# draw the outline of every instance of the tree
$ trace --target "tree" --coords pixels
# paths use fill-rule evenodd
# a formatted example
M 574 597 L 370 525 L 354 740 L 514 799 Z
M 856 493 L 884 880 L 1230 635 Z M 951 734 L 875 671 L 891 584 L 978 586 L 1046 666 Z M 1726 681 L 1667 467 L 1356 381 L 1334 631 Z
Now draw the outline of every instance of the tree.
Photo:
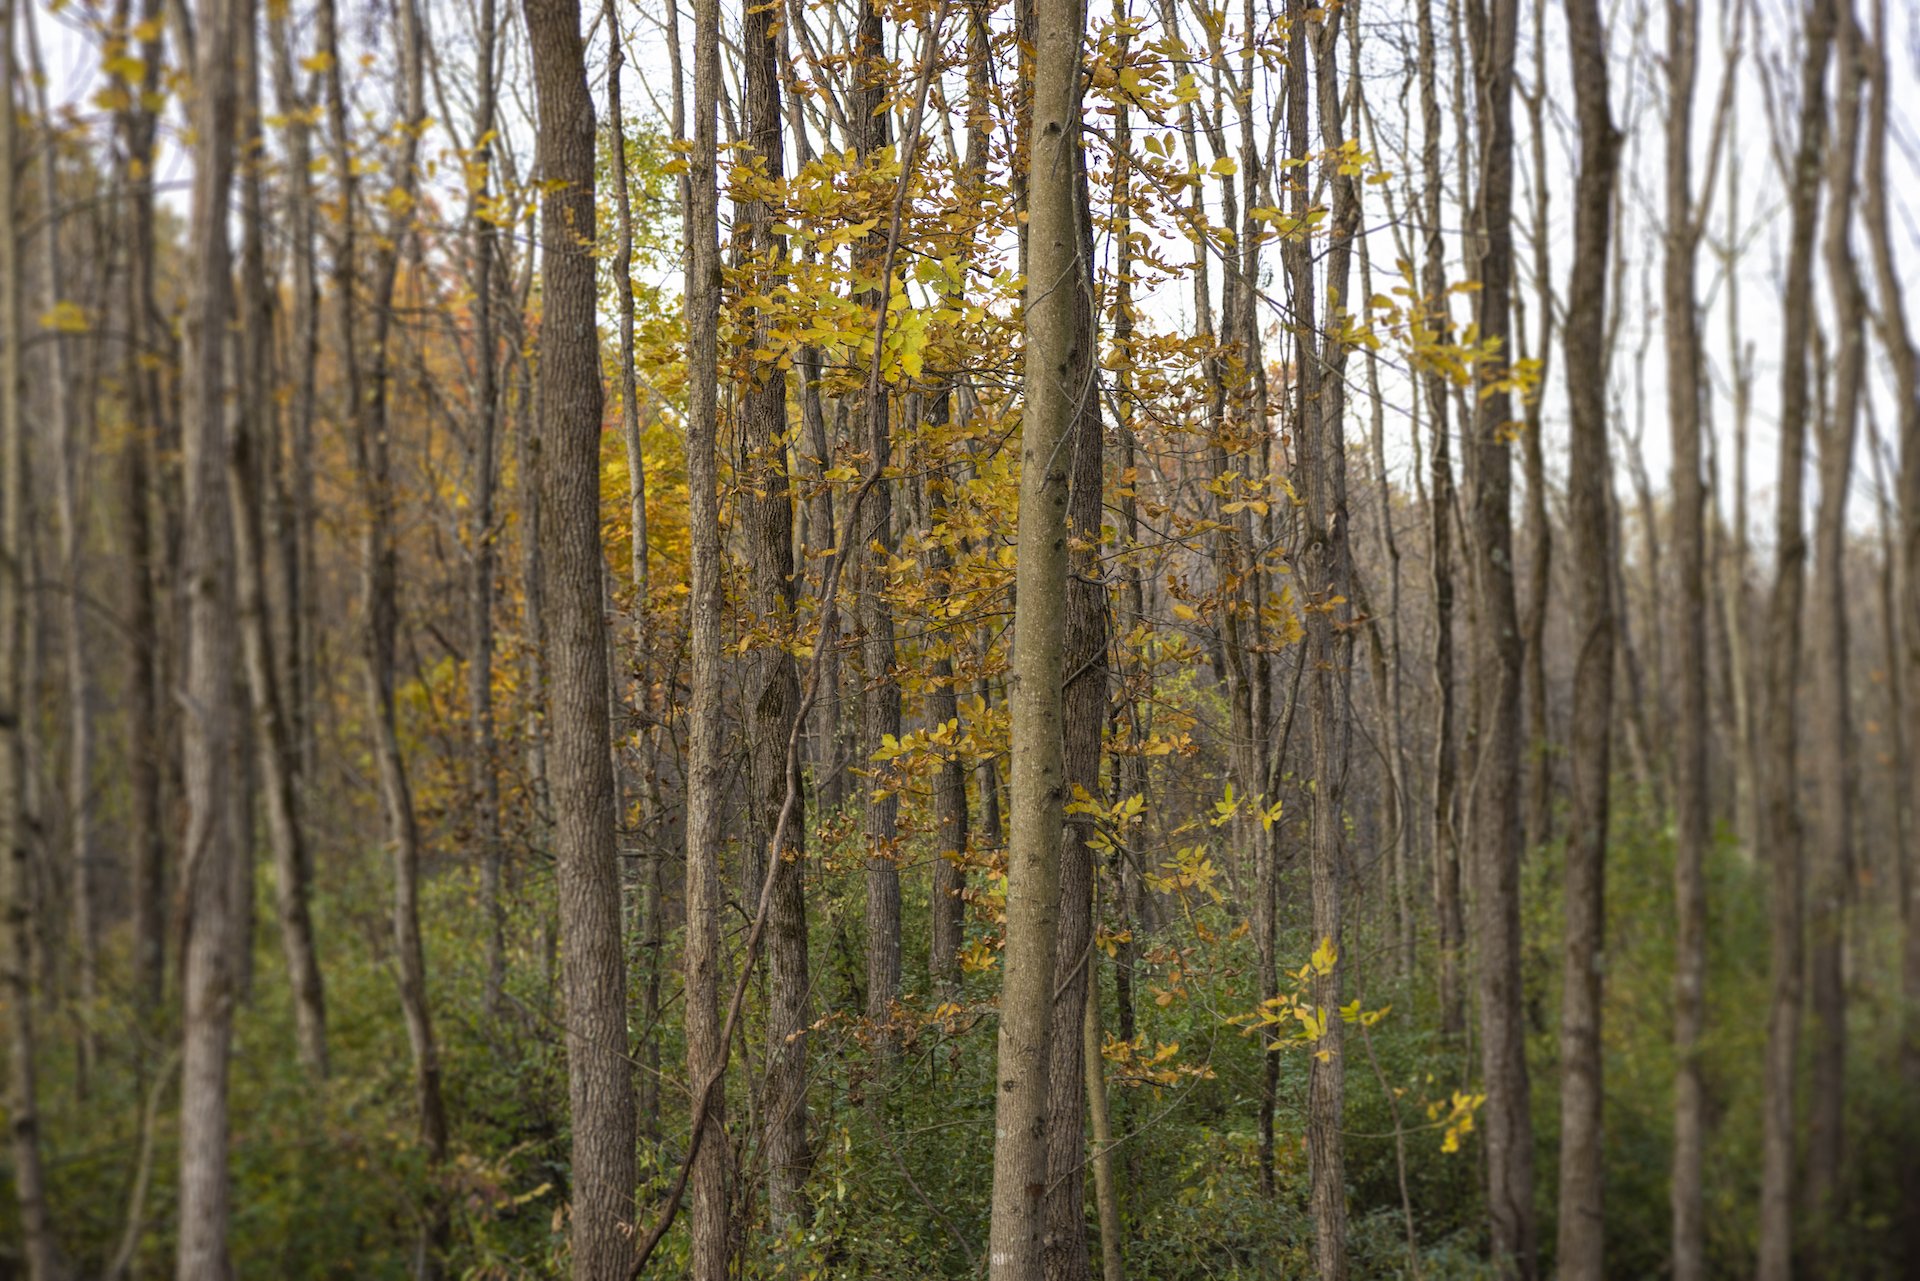
M 1866 300 L 1852 254 L 1852 212 L 1858 198 L 1857 175 L 1864 68 L 1861 35 L 1850 0 L 1836 0 L 1834 134 L 1824 156 L 1827 207 L 1822 253 L 1834 316 L 1832 383 L 1818 431 L 1820 495 L 1816 514 L 1811 632 L 1812 697 L 1809 716 L 1815 795 L 1810 833 L 1808 931 L 1810 1000 L 1815 1023 L 1805 1195 L 1812 1248 L 1807 1253 L 1809 1270 L 1819 1271 L 1833 1244 L 1828 1238 L 1844 1212 L 1842 1181 L 1848 997 L 1843 955 L 1847 900 L 1854 871 L 1853 826 L 1857 817 L 1857 772 L 1851 705 L 1846 566 L 1849 536 L 1847 510 L 1866 363 Z
M 1801 670 L 1801 614 L 1805 588 L 1804 478 L 1809 397 L 1808 357 L 1811 344 L 1813 256 L 1825 139 L 1824 83 L 1834 24 L 1831 0 L 1808 0 L 1800 75 L 1798 135 L 1787 176 L 1790 219 L 1783 304 L 1780 420 L 1775 525 L 1775 576 L 1766 625 L 1766 669 L 1759 778 L 1767 803 L 1763 850 L 1770 867 L 1770 992 L 1765 1059 L 1758 1276 L 1761 1281 L 1786 1281 L 1793 1266 L 1794 1088 L 1802 1003 L 1803 860 L 1797 793 L 1795 694 Z
M 1605 1275 L 1602 1010 L 1607 924 L 1605 903 L 1614 658 L 1611 540 L 1607 488 L 1609 474 L 1606 371 L 1606 285 L 1618 146 L 1609 103 L 1607 39 L 1596 0 L 1575 0 L 1568 8 L 1572 78 L 1576 96 L 1581 155 L 1576 187 L 1574 260 L 1564 335 L 1572 430 L 1568 477 L 1576 642 L 1571 743 L 1573 785 L 1563 893 L 1566 913 L 1561 1020 L 1561 1117 L 1558 1264 L 1562 1277 L 1596 1280 Z
M 26 592 L 25 435 L 21 389 L 25 315 L 18 229 L 21 210 L 16 178 L 19 154 L 15 38 L 19 7 L 9 0 L 0 12 L 0 163 L 0 297 L 0 457 L 0 859 L 0 909 L 5 911 L 4 970 L 8 1031 L 7 1114 L 15 1196 L 19 1209 L 24 1260 L 28 1281 L 54 1281 L 58 1259 L 51 1223 L 40 1140 L 31 922 L 35 911 L 25 797 L 27 763 L 23 749 L 23 599 Z
M 725 1098 L 721 1083 L 727 1052 L 717 1007 L 722 902 L 719 869 L 723 832 L 723 761 L 722 570 L 717 463 L 717 331 L 720 296 L 716 187 L 719 17 L 717 0 L 697 0 L 695 10 L 694 131 L 688 159 L 689 181 L 685 298 L 687 319 L 689 520 L 691 539 L 690 649 L 692 662 L 688 744 L 684 974 L 688 1078 L 696 1117 L 691 1175 L 693 1193 L 691 1274 L 695 1281 L 726 1281 L 729 1260 L 728 1151 L 725 1136 Z
M 1012 717 L 1012 762 L 1006 938 L 997 1053 L 996 1128 L 989 1267 L 995 1281 L 1031 1281 L 1041 1275 L 1049 1126 L 1049 1068 L 1065 780 L 1063 752 L 1063 698 L 1069 493 L 1067 440 L 1080 396 L 1073 377 L 1076 345 L 1082 340 L 1074 286 L 1081 256 L 1075 175 L 1079 133 L 1078 88 L 1085 16 L 1078 0 L 1035 0 L 1031 127 L 1027 163 L 1028 250 L 1026 268 L 1024 378 L 1014 629 L 1016 648 L 1009 693 Z
M 1513 267 L 1511 223 L 1513 130 L 1511 109 L 1517 24 L 1517 0 L 1472 0 L 1467 13 L 1473 52 L 1477 137 L 1483 160 L 1473 211 L 1477 329 L 1494 356 L 1479 371 L 1481 382 L 1472 420 L 1474 568 L 1479 588 L 1475 785 L 1471 817 L 1475 889 L 1473 909 L 1478 947 L 1482 1069 L 1486 1095 L 1487 1194 L 1494 1255 L 1502 1268 L 1529 1280 L 1537 1271 L 1533 1204 L 1533 1148 L 1520 969 L 1518 750 L 1521 649 L 1513 586 L 1510 435 L 1511 408 L 1510 313 Z
M 786 820 L 784 848 L 771 848 L 789 793 L 786 747 L 801 694 L 791 643 L 795 625 L 794 514 L 787 469 L 787 385 L 768 317 L 756 307 L 743 327 L 741 429 L 750 460 L 750 492 L 745 498 L 753 614 L 768 638 L 758 646 L 752 683 L 750 839 L 759 858 L 771 859 L 772 896 L 768 945 L 769 1004 L 764 1098 L 769 1216 L 775 1231 L 788 1231 L 806 1218 L 802 1190 L 811 1162 L 807 1129 L 807 1034 L 810 1004 L 804 866 L 804 816 L 798 797 Z M 778 48 L 771 8 L 750 5 L 744 21 L 746 167 L 734 174 L 739 225 L 745 229 L 744 253 L 753 296 L 771 295 L 780 284 L 786 261 L 786 237 L 776 231 L 769 193 L 782 180 L 784 163 Z
M 525 15 L 532 43 L 539 108 L 538 165 L 543 183 L 541 215 L 544 304 L 540 357 L 545 566 L 550 590 L 549 767 L 556 819 L 555 846 L 564 952 L 569 1093 L 572 1114 L 573 1276 L 598 1281 L 623 1275 L 632 1252 L 626 1229 L 633 1217 L 635 1122 L 628 1049 L 608 713 L 608 640 L 602 603 L 604 567 L 600 530 L 600 447 L 603 401 L 595 308 L 595 130 L 577 0 L 526 0 Z
M 231 315 L 227 205 L 233 177 L 233 142 L 237 118 L 236 41 L 239 16 L 228 0 L 202 0 L 195 6 L 192 50 L 193 189 L 188 237 L 189 293 L 185 316 L 181 397 L 185 523 L 184 540 L 187 631 L 186 694 L 194 713 L 185 718 L 183 751 L 187 810 L 186 859 L 181 871 L 186 913 L 183 946 L 177 1276 L 219 1278 L 227 1276 L 231 1204 L 229 1177 L 229 1064 L 236 986 L 239 904 L 233 903 L 232 865 L 242 855 L 227 791 L 237 729 L 231 620 L 234 597 L 233 536 L 226 485 L 227 439 L 225 397 L 229 386 L 224 337 Z

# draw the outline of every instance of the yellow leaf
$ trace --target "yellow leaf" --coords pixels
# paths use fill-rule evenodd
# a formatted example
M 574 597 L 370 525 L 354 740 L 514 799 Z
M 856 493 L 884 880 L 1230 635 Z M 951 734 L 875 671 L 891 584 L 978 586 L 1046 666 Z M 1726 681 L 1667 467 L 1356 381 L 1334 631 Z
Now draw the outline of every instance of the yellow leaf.
M 63 333 L 86 333 L 91 329 L 87 315 L 80 305 L 71 301 L 60 301 L 39 317 L 40 328 Z

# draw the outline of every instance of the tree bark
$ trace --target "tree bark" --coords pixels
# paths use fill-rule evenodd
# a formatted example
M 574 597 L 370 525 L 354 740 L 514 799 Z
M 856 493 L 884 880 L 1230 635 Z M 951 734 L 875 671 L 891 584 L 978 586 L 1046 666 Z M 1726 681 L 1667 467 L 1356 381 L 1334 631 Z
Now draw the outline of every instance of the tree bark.
M 869 493 L 855 545 L 863 551 L 864 572 L 859 583 L 859 621 L 862 634 L 861 758 L 870 762 L 886 737 L 901 732 L 901 695 L 895 664 L 895 626 L 885 589 L 894 545 L 892 487 L 885 478 Z M 897 791 L 877 778 L 867 786 L 863 809 L 866 847 L 866 1016 L 878 1025 L 889 1021 L 901 983 L 900 885 L 897 841 L 899 802 Z M 854 147 L 861 164 L 870 166 L 891 143 L 884 28 L 878 0 L 861 0 L 854 52 Z M 867 449 L 876 468 L 886 466 L 892 449 L 887 393 L 882 387 L 869 386 L 860 403 Z M 856 274 L 881 271 L 890 234 L 882 219 L 856 247 Z M 882 278 L 856 299 L 879 319 L 889 304 L 890 283 Z
M 621 1277 L 632 1257 L 628 1229 L 634 1218 L 635 1122 L 627 1034 L 608 703 L 608 643 L 603 601 L 599 468 L 603 399 L 595 307 L 595 128 L 577 0 L 526 0 L 525 14 L 532 45 L 537 96 L 544 308 L 540 356 L 545 568 L 549 579 L 549 763 L 562 934 L 572 1146 L 572 1275 L 580 1281 Z
M 1073 414 L 1066 522 L 1068 549 L 1063 666 L 1062 718 L 1064 786 L 1068 804 L 1098 798 L 1103 730 L 1107 716 L 1106 591 L 1098 566 L 1104 495 L 1104 442 L 1097 349 L 1097 319 L 1093 274 L 1093 231 L 1084 155 L 1076 136 L 1073 151 L 1077 261 L 1070 284 L 1076 329 L 1067 376 Z M 1084 1016 L 1089 1000 L 1097 1001 L 1094 899 L 1095 861 L 1091 842 L 1097 831 L 1091 813 L 1067 813 L 1063 830 L 1052 1001 L 1046 1227 L 1042 1266 L 1048 1281 L 1082 1281 L 1090 1275 L 1085 1206 L 1086 1147 L 1082 1120 L 1086 1096 Z
M 184 766 L 187 812 L 183 939 L 183 1053 L 180 1102 L 177 1276 L 222 1281 L 229 1275 L 230 1212 L 228 1083 L 237 960 L 232 867 L 241 852 L 227 795 L 237 733 L 232 630 L 233 542 L 225 483 L 227 454 L 225 336 L 231 313 L 227 208 L 233 173 L 233 142 L 237 111 L 235 72 L 236 15 L 227 0 L 201 0 L 195 7 L 191 117 L 194 135 L 192 212 L 188 235 L 188 292 L 181 383 L 187 648 Z
M 1484 165 L 1473 209 L 1477 319 L 1481 342 L 1498 345 L 1493 369 L 1479 369 L 1481 379 L 1496 379 L 1478 390 L 1472 424 L 1474 561 L 1479 619 L 1475 676 L 1477 741 L 1471 810 L 1475 925 L 1478 958 L 1488 1204 L 1494 1256 L 1503 1274 L 1530 1279 L 1536 1275 L 1533 1148 L 1521 981 L 1518 760 L 1521 647 L 1515 603 L 1511 513 L 1510 394 L 1499 382 L 1507 377 L 1511 343 L 1513 130 L 1511 109 L 1517 24 L 1517 0 L 1469 0 L 1467 17 L 1472 49 L 1479 146 Z
M 1796 691 L 1801 672 L 1801 622 L 1807 549 L 1803 514 L 1809 389 L 1808 358 L 1811 343 L 1813 257 L 1825 140 L 1825 76 L 1834 25 L 1832 0 L 1808 0 L 1800 85 L 1798 136 L 1789 175 L 1790 226 L 1782 316 L 1782 361 L 1775 533 L 1775 581 L 1769 608 L 1759 784 L 1767 806 L 1762 852 L 1770 868 L 1770 945 L 1768 1030 L 1763 1073 L 1762 1179 L 1759 1210 L 1758 1281 L 1785 1281 L 1793 1274 L 1794 1218 L 1793 1184 L 1795 1156 L 1794 1095 L 1802 1001 L 1803 857 L 1798 806 Z
M 1466 1031 L 1462 970 L 1465 939 L 1458 818 L 1458 760 L 1455 719 L 1452 537 L 1456 503 L 1452 461 L 1451 396 L 1444 374 L 1434 367 L 1423 378 L 1433 444 L 1430 457 L 1429 550 L 1434 616 L 1433 687 L 1435 707 L 1430 847 L 1433 867 L 1438 943 L 1438 982 L 1443 1032 L 1455 1037 Z M 1421 228 L 1425 242 L 1420 286 L 1431 332 L 1446 328 L 1449 311 L 1442 216 L 1441 121 L 1437 92 L 1438 58 L 1431 0 L 1423 0 L 1417 13 L 1424 205 Z
M 1858 197 L 1856 181 L 1864 66 L 1859 29 L 1850 0 L 1837 0 L 1835 132 L 1826 154 L 1827 207 L 1823 254 L 1834 317 L 1831 412 L 1821 423 L 1818 442 L 1820 495 L 1816 515 L 1811 620 L 1812 701 L 1808 744 L 1814 755 L 1808 926 L 1810 996 L 1814 1025 L 1805 1198 L 1809 1236 L 1805 1270 L 1816 1276 L 1827 1266 L 1835 1229 L 1845 1218 L 1843 1174 L 1848 997 L 1844 969 L 1846 907 L 1853 873 L 1853 836 L 1857 788 L 1849 677 L 1847 502 L 1866 373 L 1866 301 L 1851 250 L 1851 215 Z
M 712 1080 L 701 1123 L 712 1131 L 700 1143 L 692 1167 L 691 1277 L 696 1281 L 726 1281 L 729 1261 L 729 1148 L 725 1140 L 724 1043 L 717 1004 L 722 902 L 719 864 L 724 838 L 722 554 L 718 504 L 717 330 L 721 282 L 718 252 L 716 168 L 719 34 L 718 0 L 695 0 L 694 141 L 688 156 L 689 182 L 686 284 L 688 395 L 687 463 L 691 549 L 690 645 L 692 662 L 687 791 L 684 988 L 688 1080 L 696 1091 Z
M 1016 645 L 1011 676 L 1012 792 L 1004 975 L 997 1045 L 995 1154 L 990 1239 L 990 1275 L 997 1281 L 1033 1281 L 1042 1274 L 1049 1123 L 1049 1069 L 1065 786 L 1062 697 L 1068 557 L 1069 464 L 1064 443 L 1074 424 L 1079 390 L 1073 378 L 1081 335 L 1074 288 L 1080 262 L 1075 166 L 1079 135 L 1078 92 L 1085 15 L 1078 0 L 1036 0 L 1031 131 L 1027 160 L 1028 234 L 1025 367 L 1014 630 Z
M 803 1189 L 811 1163 L 808 1135 L 806 1032 L 810 1021 L 808 933 L 804 884 L 804 813 L 796 796 L 781 849 L 770 848 L 788 792 L 787 746 L 801 692 L 791 643 L 795 622 L 794 511 L 788 476 L 787 379 L 775 354 L 771 322 L 756 307 L 743 325 L 746 386 L 741 391 L 740 423 L 751 478 L 743 493 L 753 612 L 768 638 L 753 657 L 750 740 L 752 799 L 749 816 L 750 840 L 762 857 L 774 859 L 767 937 L 769 992 L 763 1108 L 770 1226 L 778 1234 L 791 1232 L 808 1218 Z M 778 46 L 772 9 L 751 5 L 743 18 L 746 182 L 776 184 L 784 178 L 784 156 Z M 775 230 L 774 211 L 761 190 L 737 201 L 736 222 L 745 232 L 751 296 L 773 295 L 786 271 L 787 238 Z
M 32 921 L 36 912 L 25 796 L 29 764 L 24 749 L 24 669 L 27 524 L 25 520 L 25 431 L 22 396 L 25 309 L 18 229 L 22 223 L 17 180 L 19 154 L 15 30 L 20 10 L 18 0 L 7 0 L 0 10 L 0 149 L 0 221 L 0 363 L 0 859 L 0 908 L 5 911 L 4 970 L 8 1047 L 5 1105 L 14 1194 L 18 1207 L 25 1274 L 30 1281 L 55 1281 L 58 1256 L 49 1211 L 39 1123 Z
M 1606 478 L 1609 473 L 1606 362 L 1606 286 L 1618 140 L 1609 110 L 1608 43 L 1597 0 L 1573 0 L 1568 7 L 1572 77 L 1577 101 L 1580 154 L 1576 191 L 1574 260 L 1564 338 L 1572 431 L 1568 475 L 1575 638 L 1574 703 L 1570 726 L 1573 787 L 1563 892 L 1566 919 L 1560 1028 L 1561 1117 L 1558 1258 L 1559 1275 L 1567 1281 L 1597 1281 L 1605 1275 L 1602 1009 L 1606 935 L 1605 890 L 1614 660 L 1612 557 Z

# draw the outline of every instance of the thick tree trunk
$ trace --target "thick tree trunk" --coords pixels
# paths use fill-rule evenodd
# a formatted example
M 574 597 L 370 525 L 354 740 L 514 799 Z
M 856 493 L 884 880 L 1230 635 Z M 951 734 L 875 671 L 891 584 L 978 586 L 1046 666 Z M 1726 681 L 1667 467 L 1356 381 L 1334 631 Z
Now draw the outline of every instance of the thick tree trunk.
M 1618 141 L 1609 110 L 1608 47 L 1597 0 L 1575 0 L 1569 6 L 1571 73 L 1577 101 L 1580 154 L 1576 193 L 1574 258 L 1565 331 L 1566 369 L 1573 424 L 1568 473 L 1575 646 L 1574 703 L 1570 726 L 1573 786 L 1564 883 L 1565 927 L 1560 1035 L 1561 1119 L 1558 1254 L 1559 1275 L 1567 1281 L 1598 1281 L 1605 1275 L 1602 1003 L 1606 932 L 1605 890 L 1614 660 L 1611 549 L 1606 483 L 1609 468 L 1606 366 L 1606 284 Z
M 808 1217 L 803 1189 L 811 1162 L 808 1136 L 806 1031 L 810 1020 L 808 937 L 804 883 L 804 814 L 797 794 L 780 850 L 770 848 L 788 797 L 787 747 L 801 696 L 790 636 L 795 624 L 794 511 L 788 479 L 787 379 L 778 361 L 758 359 L 777 342 L 757 309 L 743 329 L 747 349 L 740 364 L 750 380 L 741 393 L 740 426 L 751 479 L 742 497 L 750 570 L 752 612 L 769 637 L 752 659 L 749 839 L 761 858 L 774 859 L 767 938 L 769 991 L 763 1109 L 770 1225 L 777 1234 L 792 1231 Z M 778 182 L 785 172 L 778 47 L 771 8 L 755 7 L 744 16 L 745 157 L 768 182 Z M 775 230 L 773 208 L 758 194 L 737 201 L 736 226 L 743 230 L 752 295 L 770 295 L 779 287 L 786 268 L 787 238 Z
M 1798 802 L 1796 694 L 1801 665 L 1801 622 L 1807 549 L 1803 515 L 1809 390 L 1808 362 L 1813 318 L 1813 255 L 1825 143 L 1825 77 L 1834 26 L 1832 0 L 1809 0 L 1799 90 L 1801 107 L 1791 173 L 1787 175 L 1791 215 L 1782 316 L 1782 365 L 1776 498 L 1775 579 L 1766 627 L 1767 653 L 1758 781 L 1768 809 L 1762 834 L 1764 857 L 1770 865 L 1770 997 L 1763 1077 L 1762 1158 L 1757 1277 L 1762 1281 L 1785 1281 L 1792 1275 L 1796 1208 L 1793 1196 L 1795 1156 L 1794 1096 L 1802 1002 L 1803 857 Z
M 545 566 L 549 582 L 549 760 L 562 938 L 572 1145 L 572 1269 L 579 1281 L 620 1276 L 632 1256 L 628 1230 L 634 1219 L 635 1121 L 628 1047 L 608 704 L 608 640 L 603 604 L 599 463 L 603 400 L 595 306 L 595 133 L 577 0 L 527 0 L 525 14 L 532 44 L 539 111 L 538 165 L 543 186 L 541 213 L 544 309 L 540 357 Z
M 1876 0 L 1869 66 L 1873 87 L 1863 161 L 1862 202 L 1878 294 L 1880 330 L 1893 370 L 1900 458 L 1897 492 L 1901 545 L 1899 555 L 1898 687 L 1903 697 L 1903 734 L 1907 771 L 1902 780 L 1910 807 L 1920 796 L 1920 356 L 1910 328 L 1888 206 L 1887 152 L 1892 88 L 1887 58 L 1890 37 L 1884 0 Z M 1901 1146 L 1900 1193 L 1906 1205 L 1920 1204 L 1920 815 L 1909 813 L 1904 832 L 1907 845 L 1900 853 L 1904 875 L 1902 985 L 1904 1003 L 1898 1066 L 1908 1101 Z M 1920 1215 L 1908 1215 L 1904 1230 L 1906 1276 L 1920 1278 Z
M 15 39 L 20 0 L 7 0 L 0 12 L 0 103 L 7 106 L 0 121 L 0 317 L 0 861 L 0 908 L 5 914 L 3 966 L 8 1045 L 5 1105 L 13 1188 L 18 1207 L 23 1260 L 28 1281 L 55 1281 L 58 1256 L 50 1218 L 39 1125 L 32 923 L 36 910 L 25 794 L 28 763 L 23 744 L 25 598 L 28 586 L 23 569 L 29 533 L 23 512 L 26 490 L 22 365 L 26 313 L 17 228 L 22 225 L 16 179 L 19 155 Z M 224 1189 L 224 1140 L 219 1181 Z M 218 1044 L 223 1065 L 225 1041 Z M 218 1100 L 224 1115 L 224 1090 Z
M 1004 974 L 997 1048 L 995 1157 L 990 1238 L 990 1273 L 995 1281 L 1031 1281 L 1042 1274 L 1049 1125 L 1049 1069 L 1065 786 L 1062 694 L 1068 559 L 1069 460 L 1063 444 L 1074 425 L 1079 389 L 1073 381 L 1081 329 L 1075 294 L 1081 258 L 1075 168 L 1079 134 L 1078 91 L 1085 15 L 1078 0 L 1036 0 L 1032 116 L 1027 162 L 1028 240 L 1024 403 L 1014 630 L 1016 642 L 1010 692 L 1013 770 Z
M 233 638 L 233 542 L 226 487 L 226 375 L 223 357 L 231 310 L 227 211 L 233 173 L 232 149 L 236 117 L 235 42 L 238 19 L 226 0 L 202 0 L 196 7 L 192 116 L 194 176 L 188 239 L 188 290 L 181 387 L 186 521 L 183 543 L 188 637 L 186 696 L 194 712 L 185 718 L 183 751 L 187 809 L 186 864 L 182 870 L 184 902 L 182 1066 L 180 1104 L 177 1276 L 222 1281 L 228 1276 L 230 1216 L 228 1081 L 237 964 L 232 866 L 241 851 L 228 797 L 236 731 Z
M 855 545 L 863 551 L 863 572 L 859 584 L 859 619 L 861 630 L 861 760 L 871 760 L 886 737 L 901 732 L 901 694 L 895 666 L 895 627 L 887 595 L 888 569 L 894 547 L 892 485 L 884 478 L 868 495 Z M 889 1021 L 901 981 L 900 884 L 897 842 L 899 803 L 897 790 L 876 779 L 867 786 L 863 804 L 866 847 L 866 1015 L 877 1024 Z M 891 141 L 885 37 L 878 0 L 862 0 L 855 37 L 854 144 L 862 165 L 871 165 Z M 858 404 L 865 432 L 864 447 L 876 468 L 886 466 L 892 450 L 888 399 L 884 388 L 870 385 Z M 890 233 L 883 218 L 856 248 L 856 271 L 872 274 L 881 270 Z M 881 318 L 889 298 L 890 283 L 879 279 L 856 300 Z
M 717 1008 L 723 904 L 720 871 L 725 806 L 723 748 L 723 568 L 719 525 L 717 331 L 721 281 L 718 251 L 716 167 L 719 40 L 718 0 L 695 0 L 694 140 L 689 156 L 686 280 L 688 395 L 687 464 L 691 545 L 690 643 L 692 688 L 688 735 L 684 981 L 688 1079 L 693 1090 L 711 1089 L 709 1098 L 690 1100 L 704 1127 L 691 1171 L 692 1205 L 690 1275 L 694 1281 L 726 1281 L 729 1261 L 729 1146 L 725 1139 L 725 1092 L 721 1072 L 727 1051 Z
M 1307 1142 L 1315 1272 L 1320 1281 L 1344 1281 L 1348 1270 L 1345 1147 L 1344 993 L 1348 963 L 1342 955 L 1346 881 L 1342 802 L 1354 589 L 1349 533 L 1345 447 L 1345 342 L 1337 335 L 1345 307 L 1353 239 L 1358 230 L 1359 210 L 1353 177 L 1328 164 L 1332 214 L 1326 250 L 1325 298 L 1318 352 L 1311 350 L 1304 330 L 1297 359 L 1296 433 L 1303 522 L 1296 560 L 1305 609 L 1305 687 L 1311 783 L 1309 851 L 1312 939 L 1331 953 L 1332 965 L 1315 967 L 1311 996 L 1325 1027 L 1308 1063 Z M 1305 67 L 1312 42 L 1322 146 L 1328 156 L 1341 156 L 1345 143 L 1337 72 L 1339 10 L 1330 10 L 1320 24 L 1310 23 L 1305 0 L 1292 0 L 1288 116 L 1289 154 L 1304 166 L 1294 172 L 1293 213 L 1304 225 L 1311 197 L 1305 166 L 1310 144 Z M 1293 306 L 1304 316 L 1316 308 L 1312 258 L 1305 240 L 1289 241 Z

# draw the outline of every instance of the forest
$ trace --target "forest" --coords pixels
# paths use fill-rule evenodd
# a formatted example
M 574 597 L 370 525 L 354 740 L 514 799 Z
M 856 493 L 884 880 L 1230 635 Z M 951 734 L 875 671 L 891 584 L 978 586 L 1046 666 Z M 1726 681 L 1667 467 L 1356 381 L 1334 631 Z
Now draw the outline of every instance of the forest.
M 1920 319 L 1920 120 L 1920 9 L 1900 0 L 0 0 L 0 1116 L 0 1280 L 967 1278 L 1015 1281 L 1920 1278 Z

